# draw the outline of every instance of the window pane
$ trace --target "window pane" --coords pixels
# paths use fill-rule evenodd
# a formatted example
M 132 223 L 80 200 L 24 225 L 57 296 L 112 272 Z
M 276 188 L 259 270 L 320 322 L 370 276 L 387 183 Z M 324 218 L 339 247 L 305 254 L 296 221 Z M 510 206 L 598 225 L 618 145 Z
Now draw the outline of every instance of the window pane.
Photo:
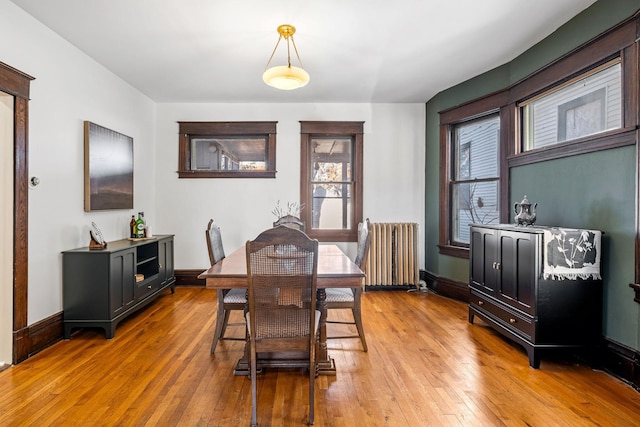
M 452 239 L 457 242 L 465 243 L 469 243 L 469 224 L 497 224 L 499 219 L 498 201 L 498 180 L 485 182 L 470 182 L 453 184 L 452 195 Z
M 247 171 L 250 170 L 266 170 L 267 137 L 234 137 L 191 137 L 192 170 L 230 171 L 235 170 Z
M 313 138 L 311 143 L 313 147 L 312 160 L 313 166 L 311 170 L 313 175 L 312 180 L 317 181 L 342 181 L 351 180 L 352 138 L 341 138 L 329 137 L 327 138 Z
M 613 62 L 586 74 L 570 84 L 549 92 L 531 102 L 522 105 L 521 109 L 523 129 L 523 150 L 526 151 L 603 132 L 609 130 L 621 128 L 622 124 L 622 77 L 620 60 Z
M 455 181 L 498 177 L 498 171 L 499 115 L 488 118 L 459 125 L 455 127 Z
M 347 229 L 351 228 L 351 211 L 352 207 L 351 198 L 351 184 L 333 185 L 328 186 L 325 184 L 313 184 L 313 191 L 312 222 L 312 228 L 319 229 Z
M 352 161 L 353 139 L 349 137 L 324 137 L 320 138 L 312 138 L 311 142 L 313 149 L 310 164 L 312 192 L 312 229 L 348 229 L 352 228 L 351 217 Z

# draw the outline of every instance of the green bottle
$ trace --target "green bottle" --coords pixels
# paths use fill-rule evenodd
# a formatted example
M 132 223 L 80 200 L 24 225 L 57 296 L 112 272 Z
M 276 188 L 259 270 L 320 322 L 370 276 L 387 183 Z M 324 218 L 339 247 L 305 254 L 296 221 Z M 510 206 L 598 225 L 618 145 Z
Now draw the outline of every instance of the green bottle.
M 136 221 L 136 227 L 135 225 L 136 233 L 136 237 L 139 238 L 143 238 L 144 236 L 144 220 L 142 219 L 142 215 L 139 211 L 138 216 L 138 217 Z

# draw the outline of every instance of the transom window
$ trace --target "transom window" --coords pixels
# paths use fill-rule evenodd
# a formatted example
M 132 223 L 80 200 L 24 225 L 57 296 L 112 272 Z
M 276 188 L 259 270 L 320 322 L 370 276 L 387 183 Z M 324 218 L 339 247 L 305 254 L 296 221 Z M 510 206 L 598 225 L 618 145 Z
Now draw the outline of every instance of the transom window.
M 519 104 L 522 120 L 522 150 L 527 151 L 581 138 L 622 127 L 622 71 L 620 59 L 608 62 L 538 96 Z
M 276 122 L 179 122 L 180 131 L 179 144 L 179 167 L 178 172 L 180 178 L 252 177 L 257 178 L 275 178 Z

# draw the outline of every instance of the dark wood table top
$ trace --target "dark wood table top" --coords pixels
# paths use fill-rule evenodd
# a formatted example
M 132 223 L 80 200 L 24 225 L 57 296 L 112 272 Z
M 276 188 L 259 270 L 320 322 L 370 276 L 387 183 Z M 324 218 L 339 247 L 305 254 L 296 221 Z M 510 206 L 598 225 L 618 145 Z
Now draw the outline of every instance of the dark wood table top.
M 317 287 L 321 289 L 338 287 L 351 288 L 362 286 L 365 274 L 336 244 L 323 244 L 319 246 L 318 261 L 318 274 Z M 219 262 L 200 274 L 197 278 L 206 279 L 206 287 L 212 289 L 247 288 L 246 255 L 244 246 L 236 250 Z

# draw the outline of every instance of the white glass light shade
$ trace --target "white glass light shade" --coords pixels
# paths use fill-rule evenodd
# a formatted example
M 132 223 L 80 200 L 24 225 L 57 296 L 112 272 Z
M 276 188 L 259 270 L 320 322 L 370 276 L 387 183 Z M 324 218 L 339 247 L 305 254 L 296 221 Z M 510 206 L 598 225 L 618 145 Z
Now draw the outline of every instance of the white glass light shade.
M 263 75 L 263 81 L 270 86 L 283 90 L 293 90 L 304 86 L 309 82 L 310 78 L 309 74 L 304 69 L 293 66 L 275 66 L 266 70 Z

